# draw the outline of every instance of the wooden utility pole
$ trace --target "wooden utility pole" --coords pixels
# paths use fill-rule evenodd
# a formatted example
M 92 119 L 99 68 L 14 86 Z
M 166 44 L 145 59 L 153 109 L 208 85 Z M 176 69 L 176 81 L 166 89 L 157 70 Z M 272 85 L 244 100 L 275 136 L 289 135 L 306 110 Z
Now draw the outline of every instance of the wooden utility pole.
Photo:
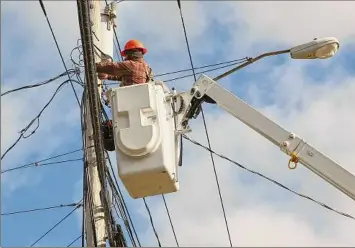
M 104 168 L 98 168 L 98 161 L 94 139 L 94 133 L 91 112 L 90 113 L 91 107 L 89 99 L 88 89 L 84 103 L 86 108 L 85 116 L 84 117 L 86 129 L 85 142 L 87 147 L 85 160 L 88 172 L 87 179 L 88 195 L 85 200 L 85 215 L 86 245 L 89 247 L 94 247 L 96 242 L 96 247 L 105 247 L 109 232 L 106 221 L 108 217 L 104 207 L 103 200 L 102 196 L 106 195 L 105 188 L 100 180 L 99 170 Z M 92 38 L 95 54 L 94 58 L 95 62 L 100 62 L 102 58 L 101 51 L 109 56 L 113 57 L 113 32 L 114 24 L 112 20 L 115 16 L 115 3 L 108 5 L 101 14 L 101 10 L 100 1 L 94 0 L 89 0 L 89 9 L 92 34 Z M 98 94 L 101 99 L 102 86 L 101 85 L 102 81 L 97 79 Z M 84 5 L 81 1 L 82 7 Z

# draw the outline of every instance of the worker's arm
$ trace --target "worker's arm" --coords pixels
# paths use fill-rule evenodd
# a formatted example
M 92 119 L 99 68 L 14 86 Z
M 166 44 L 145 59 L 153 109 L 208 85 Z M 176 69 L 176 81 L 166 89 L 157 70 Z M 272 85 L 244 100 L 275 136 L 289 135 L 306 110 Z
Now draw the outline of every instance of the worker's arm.
M 117 81 L 121 81 L 121 77 L 114 76 L 104 73 L 98 73 L 98 78 L 101 80 L 108 80 Z
M 197 115 L 200 104 L 208 98 L 210 102 L 214 102 L 220 107 L 280 148 L 284 152 L 288 155 L 290 155 L 293 162 L 299 162 L 319 176 L 354 200 L 355 200 L 355 176 L 343 168 L 338 164 L 323 154 L 312 146 L 296 135 L 287 131 L 277 124 L 222 87 L 214 80 L 204 75 L 202 75 L 194 85 L 190 92 L 180 94 L 184 102 L 182 111 L 177 124 L 178 131 L 183 132 L 188 132 L 188 121 Z
M 104 62 L 96 63 L 96 67 L 97 73 L 102 73 L 107 74 L 109 75 L 107 79 L 112 80 L 116 80 L 125 75 L 127 75 L 131 74 L 130 68 L 128 66 L 126 62 L 126 61 L 122 62 Z

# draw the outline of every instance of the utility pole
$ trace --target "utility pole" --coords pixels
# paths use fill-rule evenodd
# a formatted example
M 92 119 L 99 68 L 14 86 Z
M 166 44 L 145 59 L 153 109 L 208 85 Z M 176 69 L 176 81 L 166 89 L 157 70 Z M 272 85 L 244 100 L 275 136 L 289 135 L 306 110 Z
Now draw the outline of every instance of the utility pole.
M 86 132 L 85 141 L 87 149 L 86 154 L 86 164 L 88 167 L 88 176 L 89 180 L 87 182 L 90 195 L 86 197 L 85 208 L 85 219 L 86 243 L 88 247 L 94 247 L 96 238 L 96 247 L 105 247 L 108 236 L 108 232 L 106 220 L 108 219 L 102 201 L 102 195 L 108 193 L 103 191 L 106 187 L 102 187 L 99 175 L 98 161 L 97 158 L 94 145 L 94 134 L 90 110 L 90 107 L 88 94 L 86 94 L 85 104 L 86 110 L 85 116 Z M 92 38 L 95 54 L 94 58 L 96 62 L 100 62 L 102 58 L 102 54 L 94 48 L 97 47 L 104 53 L 112 57 L 113 57 L 113 34 L 114 22 L 112 21 L 115 16 L 115 3 L 111 4 L 101 13 L 100 1 L 94 0 L 90 0 L 89 3 L 90 17 L 92 33 Z M 98 85 L 98 91 L 100 99 L 102 90 L 101 84 L 101 80 L 97 79 Z M 90 212 L 91 202 L 93 205 Z M 92 211 L 92 217 L 90 214 Z

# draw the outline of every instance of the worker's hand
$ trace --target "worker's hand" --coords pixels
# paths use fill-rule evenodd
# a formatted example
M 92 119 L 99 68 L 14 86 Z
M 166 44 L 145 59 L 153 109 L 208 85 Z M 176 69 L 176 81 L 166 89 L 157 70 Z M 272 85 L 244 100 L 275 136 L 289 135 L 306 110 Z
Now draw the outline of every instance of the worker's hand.
M 108 78 L 108 74 L 102 73 L 98 73 L 98 77 L 100 80 L 104 80 Z

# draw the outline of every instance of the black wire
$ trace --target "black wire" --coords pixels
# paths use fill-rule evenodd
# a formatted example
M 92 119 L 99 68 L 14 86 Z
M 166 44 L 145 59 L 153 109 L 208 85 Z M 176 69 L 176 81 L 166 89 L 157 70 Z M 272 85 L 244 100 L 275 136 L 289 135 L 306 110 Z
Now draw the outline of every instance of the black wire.
M 83 175 L 82 182 L 83 180 L 82 187 L 82 197 L 83 201 L 82 216 L 82 222 L 81 239 L 82 237 L 81 242 L 82 247 L 84 247 L 85 243 L 84 239 L 85 237 L 85 220 L 86 216 L 85 215 L 86 205 L 87 187 L 87 182 L 86 177 L 87 179 L 86 170 L 86 162 L 84 159 L 83 166 Z M 84 139 L 82 139 L 83 147 L 85 147 L 85 144 Z M 82 134 L 84 130 L 81 124 Z M 84 152 L 83 157 L 86 158 L 85 151 Z M 69 247 L 71 244 L 67 246 Z
M 18 211 L 3 213 L 2 212 L 1 216 L 13 215 L 15 214 L 28 213 L 38 211 L 42 211 L 52 209 L 67 207 L 75 207 L 79 204 L 77 203 L 72 203 L 70 204 L 63 204 L 47 207 L 31 209 L 27 210 Z
M 206 70 L 194 74 L 190 74 L 173 78 L 165 80 L 164 81 L 164 82 L 168 82 L 177 80 L 185 78 L 199 75 L 205 73 L 218 70 L 221 69 L 237 65 L 245 62 L 245 60 L 241 60 L 238 62 L 236 62 L 222 66 L 219 67 Z M 156 75 L 155 77 L 159 77 L 163 75 L 167 75 L 177 73 L 181 71 L 176 71 L 174 72 L 170 72 Z M 212 65 L 207 65 L 203 67 L 207 68 L 205 67 L 211 67 L 217 65 L 217 64 L 210 64 Z M 116 84 L 118 83 L 106 83 L 106 85 L 111 85 Z M 227 62 L 220 62 L 222 63 L 217 63 L 220 64 L 225 63 L 229 63 Z M 195 67 L 194 69 L 199 69 L 199 67 Z M 193 69 L 188 69 L 191 70 Z
M 58 226 L 66 219 L 72 214 L 80 207 L 82 206 L 81 201 L 82 203 L 82 199 L 75 208 L 65 216 L 52 227 L 47 231 L 39 238 L 33 243 L 32 243 L 30 247 L 32 247 L 36 244 L 46 236 L 53 230 Z
M 110 215 L 109 210 L 109 206 L 107 200 L 106 193 L 105 169 L 106 171 L 105 162 L 106 162 L 104 154 L 103 142 L 100 125 L 100 109 L 97 92 L 97 77 L 95 74 L 94 50 L 92 32 L 90 22 L 89 2 L 77 0 L 78 14 L 81 38 L 85 40 L 82 40 L 84 59 L 86 67 L 86 78 L 88 81 L 86 85 L 88 91 L 91 117 L 93 128 L 93 135 L 95 147 L 96 161 L 98 165 L 97 168 L 100 182 L 102 188 L 100 192 L 100 196 L 102 200 L 103 209 L 105 214 L 105 221 L 107 233 L 107 237 L 111 244 L 112 239 L 111 224 L 108 219 Z
M 349 214 L 336 210 L 333 208 L 325 204 L 306 195 L 297 192 L 280 183 L 275 180 L 268 177 L 260 173 L 247 168 L 241 164 L 223 155 L 219 154 L 207 147 L 196 141 L 191 139 L 185 135 L 183 137 L 187 140 L 196 145 L 201 147 L 210 152 L 221 158 L 230 162 L 247 171 L 251 173 L 261 177 L 269 181 L 286 190 L 300 197 L 311 201 L 325 208 L 338 214 L 349 218 L 355 220 L 355 217 Z
M 44 4 L 42 0 L 39 0 L 39 2 L 43 12 L 46 19 L 52 35 L 56 45 L 56 47 L 60 56 L 65 69 L 68 72 L 67 66 L 66 65 L 58 43 L 52 27 L 46 12 Z M 78 104 L 80 107 L 80 101 L 73 84 L 73 82 L 69 73 L 67 73 L 68 77 L 68 79 L 70 82 L 71 86 L 76 98 Z
M 39 160 L 31 163 L 27 163 L 23 165 L 15 167 L 5 170 L 1 171 L 1 173 L 5 173 L 6 171 L 10 171 L 16 169 L 20 169 L 20 168 L 29 166 L 40 163 L 46 161 L 54 159 L 60 157 L 75 153 L 80 151 L 84 149 L 81 148 L 79 149 L 78 149 L 71 151 L 55 155 L 51 157 L 44 159 Z
M 93 238 L 93 242 L 95 247 L 97 246 L 97 237 L 96 233 L 94 217 L 93 210 L 93 203 L 92 192 L 91 187 L 90 176 L 88 172 L 88 161 L 85 161 L 84 164 L 84 184 L 85 188 L 83 188 L 85 197 L 83 206 L 86 210 L 86 204 L 89 203 L 89 208 L 88 210 L 89 214 Z M 82 96 L 81 109 L 80 107 L 81 123 L 82 137 L 83 147 L 86 147 L 86 136 L 87 124 L 84 118 L 87 113 L 86 112 L 86 108 L 85 99 L 87 99 L 87 91 L 85 88 Z M 84 157 L 87 158 L 86 149 L 84 149 Z M 87 211 L 83 210 L 84 211 L 85 219 L 87 216 Z M 87 246 L 91 245 L 92 244 L 87 244 Z M 83 239 L 82 242 L 84 241 Z
M 112 183 L 112 188 L 114 196 L 118 197 L 118 202 L 120 202 L 122 206 L 119 206 L 122 217 L 124 219 L 124 223 L 131 240 L 133 246 L 136 247 L 136 244 L 133 236 L 132 231 L 130 228 L 130 223 L 132 226 L 132 228 L 138 244 L 141 248 L 141 244 L 137 233 L 130 214 L 129 212 L 118 182 L 117 178 L 114 172 L 111 160 L 109 154 L 107 150 L 105 150 L 107 161 L 108 159 L 110 169 L 114 179 L 115 185 L 113 182 L 110 172 L 106 170 L 107 176 L 109 180 L 109 183 Z M 109 118 L 102 103 L 101 104 L 101 110 L 103 117 L 103 121 L 107 121 L 110 119 Z
M 78 79 L 80 77 L 80 73 L 82 73 L 83 72 L 79 69 L 84 67 L 84 62 L 82 58 L 81 60 L 81 56 L 83 55 L 82 49 L 81 51 L 82 47 L 80 44 L 79 44 L 81 40 L 82 39 L 78 39 L 77 42 L 77 46 L 72 49 L 70 53 L 70 60 L 72 61 L 74 68 L 79 72 L 76 75 Z M 78 57 L 79 61 L 77 62 L 75 61 L 73 57 L 73 53 L 76 49 L 77 50 L 79 54 L 78 53 Z
M 119 40 L 118 39 L 116 29 L 114 29 L 114 34 L 116 42 L 118 47 L 119 54 L 118 58 L 119 56 L 121 59 L 122 62 L 123 60 L 123 56 L 121 54 L 122 51 Z M 116 48 L 116 51 L 118 54 L 117 50 Z
M 55 97 L 66 83 L 67 83 L 71 80 L 66 80 L 58 86 L 56 90 L 50 99 L 41 110 L 37 116 L 29 122 L 29 123 L 25 128 L 20 131 L 20 134 L 18 138 L 5 152 L 1 157 L 1 160 L 5 157 L 7 153 L 15 147 L 22 138 L 26 139 L 33 135 L 36 132 L 39 127 L 40 123 L 39 121 L 40 117 L 44 111 L 51 103 Z M 32 125 L 37 119 L 37 125 L 36 127 L 29 135 L 25 136 L 25 134 Z M 74 80 L 71 81 L 73 81 L 79 84 L 80 84 L 78 81 Z
M 73 244 L 78 240 L 84 236 L 82 234 L 79 236 L 69 244 L 65 247 L 69 247 Z M 82 247 L 84 247 L 83 245 Z
M 145 198 L 144 196 L 143 200 L 147 211 L 149 216 L 151 225 L 154 233 L 156 237 L 159 247 L 162 247 L 160 241 L 159 237 L 155 228 L 152 216 L 149 208 L 146 202 Z
M 215 68 L 202 71 L 194 74 L 190 74 L 178 77 L 177 77 L 170 79 L 164 80 L 164 82 L 168 82 L 177 80 L 189 77 L 194 76 L 195 79 L 197 75 L 201 75 L 201 74 L 209 72 L 214 71 L 225 68 L 233 66 L 239 64 L 243 63 L 245 61 L 239 61 L 241 62 L 237 62 L 222 66 Z
M 172 221 L 170 214 L 170 212 L 168 208 L 166 200 L 164 194 L 162 194 L 162 196 L 166 210 L 170 223 L 172 230 L 176 243 L 177 247 L 179 247 L 179 244 L 177 239 L 177 235 L 176 235 L 174 227 Z
M 45 85 L 50 83 L 68 74 L 67 73 L 67 72 L 64 72 L 55 77 L 39 83 L 28 85 L 27 85 L 17 88 L 10 90 L 7 91 L 1 94 L 1 96 L 4 96 L 11 93 L 26 89 L 33 88 Z M 76 73 L 76 71 L 72 69 L 68 71 L 68 73 Z
M 113 169 L 112 163 L 107 151 L 106 152 L 107 156 L 111 171 L 111 172 L 113 175 L 114 180 L 116 184 L 116 187 L 113 188 L 115 193 L 118 195 L 119 200 L 123 201 L 122 202 L 122 209 L 126 211 L 127 213 L 128 219 L 127 223 L 126 221 L 125 223 L 127 230 L 127 232 L 131 234 L 132 236 L 133 237 L 132 231 L 130 230 L 129 223 L 131 223 L 133 231 L 135 235 L 138 245 L 141 246 L 141 244 L 137 233 L 131 217 L 130 212 L 129 212 L 125 201 L 121 190 L 119 186 L 118 181 Z M 132 246 L 133 245 L 135 245 L 134 242 L 135 243 L 133 238 Z M 123 212 L 123 215 L 127 214 L 124 212 Z M 127 218 L 126 216 L 121 216 L 124 217 L 125 217 L 126 220 Z
M 109 55 L 103 52 L 97 45 L 93 44 L 94 47 L 103 55 L 107 57 L 109 57 L 113 62 L 113 58 Z
M 242 59 L 237 59 L 224 62 L 221 62 L 213 64 L 206 65 L 204 66 L 194 67 L 194 69 L 186 69 L 175 71 L 163 73 L 155 75 L 157 77 L 168 75 L 175 74 L 183 72 L 187 72 L 192 70 L 205 69 L 203 68 L 213 67 L 215 66 L 228 64 L 233 63 L 233 64 L 231 65 L 236 65 L 234 63 L 240 63 L 246 61 L 246 58 L 240 58 Z M 228 65 L 228 66 L 232 66 L 230 65 Z M 193 76 L 193 74 L 190 75 Z M 222 68 L 224 68 L 223 66 Z
M 229 229 L 228 222 L 224 206 L 222 194 L 220 188 L 218 177 L 212 152 L 210 152 L 211 161 L 212 163 L 216 181 L 219 196 L 222 209 L 226 228 L 227 233 L 230 245 L 230 247 L 234 247 L 233 246 Z M 180 13 L 181 20 L 184 32 L 185 39 L 188 51 L 191 67 L 194 68 L 193 64 L 192 57 L 189 45 L 186 28 L 185 25 L 182 12 L 180 0 L 177 0 L 178 5 Z M 211 146 L 208 131 L 204 113 L 202 106 L 201 107 L 201 112 L 205 131 L 209 149 L 211 149 Z M 194 79 L 196 83 L 197 80 L 195 73 L 195 70 L 193 68 Z
M 23 169 L 35 167 L 40 167 L 48 165 L 60 164 L 65 163 L 79 161 L 83 161 L 83 158 L 77 158 L 75 159 L 71 159 L 59 161 L 44 163 L 39 164 L 38 162 L 34 163 L 30 165 L 28 165 L 12 168 L 2 171 L 1 174 L 8 172 L 14 171 L 19 169 Z

